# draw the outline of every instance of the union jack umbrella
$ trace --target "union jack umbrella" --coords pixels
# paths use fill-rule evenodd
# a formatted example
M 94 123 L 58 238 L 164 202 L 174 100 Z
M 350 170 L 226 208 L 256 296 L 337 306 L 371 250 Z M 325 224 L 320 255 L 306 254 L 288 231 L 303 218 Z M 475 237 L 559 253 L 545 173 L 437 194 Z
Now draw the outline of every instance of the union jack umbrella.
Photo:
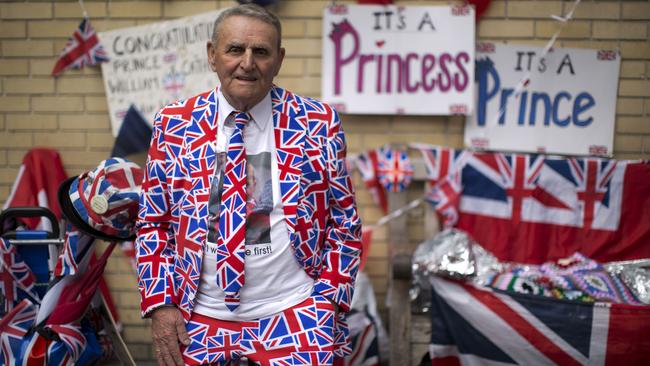
M 100 43 L 96 33 L 92 27 L 88 18 L 84 18 L 73 34 L 68 40 L 52 71 L 52 76 L 58 76 L 65 70 L 70 68 L 79 69 L 86 65 L 96 65 L 109 60 L 106 52 Z
M 378 175 L 380 182 L 387 191 L 398 193 L 406 189 L 412 180 L 413 172 L 413 167 L 406 151 L 388 148 L 380 149 L 378 156 Z

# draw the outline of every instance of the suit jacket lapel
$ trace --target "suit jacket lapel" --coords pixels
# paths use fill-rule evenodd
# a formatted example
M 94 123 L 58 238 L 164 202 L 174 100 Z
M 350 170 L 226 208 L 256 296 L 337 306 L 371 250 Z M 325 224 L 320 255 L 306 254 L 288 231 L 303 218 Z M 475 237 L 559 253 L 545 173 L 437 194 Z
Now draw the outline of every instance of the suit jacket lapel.
M 297 102 L 294 95 L 281 88 L 274 86 L 271 91 L 273 114 L 274 136 L 276 151 L 276 156 L 279 173 L 280 191 L 287 225 L 291 242 L 295 244 L 295 238 L 296 216 L 298 199 L 301 195 L 300 181 L 302 170 L 304 141 L 307 128 L 307 120 L 304 110 Z
M 188 126 L 185 136 L 188 151 L 186 155 L 189 177 L 189 194 L 193 203 L 193 208 L 188 207 L 185 214 L 190 216 L 190 225 L 189 232 L 192 236 L 185 238 L 197 246 L 196 250 L 200 253 L 207 234 L 208 206 L 211 184 L 215 168 L 216 158 L 216 146 L 218 110 L 217 88 L 211 92 L 200 95 L 196 98 L 191 115 L 191 120 Z

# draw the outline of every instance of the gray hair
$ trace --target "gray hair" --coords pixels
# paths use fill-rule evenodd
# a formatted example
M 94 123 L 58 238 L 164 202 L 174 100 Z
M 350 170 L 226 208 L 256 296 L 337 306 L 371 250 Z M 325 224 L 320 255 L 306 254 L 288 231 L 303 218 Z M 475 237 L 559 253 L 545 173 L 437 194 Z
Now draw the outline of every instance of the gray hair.
M 280 48 L 281 40 L 281 24 L 279 18 L 265 8 L 256 4 L 250 3 L 242 4 L 229 8 L 220 13 L 215 22 L 214 25 L 212 37 L 213 42 L 217 42 L 219 29 L 222 23 L 228 18 L 234 16 L 242 16 L 256 19 L 273 26 L 276 30 L 278 35 L 278 48 Z

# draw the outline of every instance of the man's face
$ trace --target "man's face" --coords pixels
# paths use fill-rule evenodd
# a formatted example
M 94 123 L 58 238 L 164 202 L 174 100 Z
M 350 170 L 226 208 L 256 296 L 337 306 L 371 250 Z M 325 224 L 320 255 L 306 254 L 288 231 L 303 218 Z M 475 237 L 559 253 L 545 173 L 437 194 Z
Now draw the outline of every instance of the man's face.
M 273 26 L 257 19 L 243 16 L 231 16 L 223 21 L 218 30 L 218 39 L 207 44 L 209 65 L 217 73 L 221 83 L 222 92 L 230 104 L 237 110 L 246 111 L 262 100 L 269 91 L 272 86 L 273 79 L 279 71 L 284 57 L 285 50 L 279 47 L 279 36 Z

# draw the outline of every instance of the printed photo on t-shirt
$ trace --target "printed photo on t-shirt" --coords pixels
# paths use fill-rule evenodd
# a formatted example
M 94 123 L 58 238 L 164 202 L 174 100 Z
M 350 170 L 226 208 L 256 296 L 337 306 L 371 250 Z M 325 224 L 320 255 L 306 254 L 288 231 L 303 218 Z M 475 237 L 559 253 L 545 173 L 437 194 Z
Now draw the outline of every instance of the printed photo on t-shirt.
M 247 195 L 246 214 L 246 245 L 270 244 L 271 240 L 270 235 L 270 215 L 273 208 L 273 200 L 271 166 L 271 152 L 264 152 L 256 155 L 247 155 L 247 185 L 246 189 Z M 208 242 L 217 243 L 220 207 L 222 188 L 223 167 L 225 166 L 225 153 L 220 152 L 217 156 L 217 164 L 211 187 L 211 192 L 209 200 L 209 223 Z M 247 250 L 247 253 L 270 254 L 259 250 Z
M 273 199 L 271 169 L 271 153 L 266 152 L 254 155 L 247 155 L 247 187 L 246 244 L 266 244 L 271 242 L 270 233 L 270 214 L 273 209 Z

